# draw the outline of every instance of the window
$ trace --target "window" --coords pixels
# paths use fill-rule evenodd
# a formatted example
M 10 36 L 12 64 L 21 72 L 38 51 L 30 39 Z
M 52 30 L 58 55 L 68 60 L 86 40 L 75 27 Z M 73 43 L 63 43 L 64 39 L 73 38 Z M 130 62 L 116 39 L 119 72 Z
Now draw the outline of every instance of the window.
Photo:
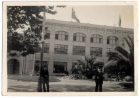
M 74 33 L 73 37 L 73 41 L 84 42 L 85 42 L 86 35 L 82 33 Z
M 97 34 L 93 34 L 91 37 L 91 43 L 102 43 L 103 42 L 103 38 L 102 35 Z
M 53 72 L 56 73 L 66 73 L 67 71 L 67 62 L 54 62 Z
M 44 45 L 44 53 L 49 53 L 49 45 L 50 44 L 46 43 Z
M 92 55 L 101 57 L 102 55 L 102 48 L 96 47 L 91 47 L 90 50 L 90 54 Z
M 56 44 L 54 49 L 54 53 L 57 54 L 67 54 L 68 50 L 68 45 L 64 45 Z
M 46 33 L 44 36 L 44 39 L 50 39 L 50 33 Z
M 49 44 L 47 43 L 42 44 L 44 45 L 43 53 L 44 52 L 45 53 L 49 53 Z M 39 46 L 36 51 L 39 52 L 41 52 L 42 49 L 41 46 Z
M 85 46 L 73 46 L 73 55 L 85 55 Z
M 63 40 L 67 41 L 68 39 L 68 33 L 64 31 L 57 31 L 55 34 L 55 39 L 58 40 L 62 40 L 65 41 Z
M 45 39 L 50 39 L 50 30 L 47 29 L 49 28 L 45 27 L 44 38 Z
M 108 36 L 107 39 L 107 44 L 113 45 L 117 45 L 118 43 L 118 38 L 114 36 Z

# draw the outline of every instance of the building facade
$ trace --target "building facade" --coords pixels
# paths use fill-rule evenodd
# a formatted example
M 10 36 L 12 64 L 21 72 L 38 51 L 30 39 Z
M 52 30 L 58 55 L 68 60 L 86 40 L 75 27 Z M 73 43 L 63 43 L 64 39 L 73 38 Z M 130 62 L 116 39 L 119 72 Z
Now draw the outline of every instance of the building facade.
M 71 69 L 73 65 L 74 65 L 76 61 L 81 59 L 85 56 L 89 57 L 89 56 L 93 55 L 96 56 L 98 61 L 103 61 L 105 64 L 107 61 L 107 52 L 110 51 L 119 45 L 127 49 L 128 48 L 123 38 L 128 36 L 128 35 L 133 38 L 134 34 L 134 33 L 133 29 L 128 28 L 116 27 L 102 25 L 98 25 L 81 23 L 68 22 L 55 20 L 46 20 L 44 27 L 44 39 L 45 41 L 44 46 L 43 63 L 48 65 L 49 71 L 49 73 L 53 75 L 55 74 L 59 74 L 64 73 L 67 71 L 71 74 Z M 40 63 L 40 53 L 36 53 L 32 55 L 28 55 L 27 57 L 18 57 L 18 59 L 14 58 L 17 56 L 10 57 L 12 56 L 8 56 L 9 60 L 13 59 L 18 60 L 14 62 L 20 62 L 16 65 L 20 65 L 14 69 L 18 70 L 20 70 L 15 73 L 22 74 L 31 74 L 36 71 L 36 73 L 39 69 Z M 11 73 L 12 71 L 7 71 Z M 13 69 L 9 68 L 9 70 Z

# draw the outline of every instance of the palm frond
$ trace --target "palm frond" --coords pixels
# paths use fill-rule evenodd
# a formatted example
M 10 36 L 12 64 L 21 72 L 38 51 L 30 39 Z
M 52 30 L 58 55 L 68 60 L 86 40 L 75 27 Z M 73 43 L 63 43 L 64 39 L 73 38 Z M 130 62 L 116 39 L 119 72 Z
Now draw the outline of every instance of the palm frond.
M 123 48 L 119 46 L 114 49 L 125 57 L 128 58 L 129 56 L 128 50 L 127 52 L 124 48 Z
M 124 39 L 126 42 L 129 48 L 129 52 L 132 53 L 134 53 L 134 43 L 132 42 L 132 38 L 128 37 L 129 38 L 124 38 Z
M 134 46 L 134 39 L 128 35 L 128 39 L 129 39 L 131 45 Z
M 129 35 L 127 39 L 126 37 L 125 40 L 127 44 L 129 47 L 129 52 L 130 50 L 129 57 L 129 63 L 132 68 L 134 65 L 134 44 L 133 37 L 132 39 Z
M 106 63 L 104 68 L 111 66 L 112 68 L 114 65 L 114 68 L 116 64 L 118 68 L 119 67 L 120 68 L 125 65 L 125 67 L 131 70 L 130 73 L 131 71 L 131 76 L 134 77 L 134 44 L 133 37 L 132 39 L 129 35 L 127 38 L 125 36 L 124 40 L 125 40 L 129 50 L 128 51 L 123 48 L 119 46 L 115 48 L 115 51 L 112 51 L 107 53 L 108 59 L 107 65 Z M 127 69 L 126 72 L 127 74 Z
M 129 62 L 129 59 L 122 55 L 121 53 L 117 52 L 113 51 L 115 52 L 109 52 L 107 53 L 108 57 L 108 61 L 115 61 L 119 62 L 122 61 Z
M 113 60 L 119 60 L 120 58 L 117 52 L 108 52 L 107 51 L 108 61 Z
M 111 60 L 107 62 L 103 67 L 105 69 L 109 68 L 109 67 L 113 66 L 113 67 L 117 65 L 118 61 L 114 60 Z

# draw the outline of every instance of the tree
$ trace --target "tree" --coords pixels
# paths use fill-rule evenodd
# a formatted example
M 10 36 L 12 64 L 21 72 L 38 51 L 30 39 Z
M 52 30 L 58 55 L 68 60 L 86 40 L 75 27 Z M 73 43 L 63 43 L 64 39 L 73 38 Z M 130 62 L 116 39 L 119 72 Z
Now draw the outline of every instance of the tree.
M 7 9 L 7 14 L 8 22 L 7 20 L 8 36 L 8 44 L 7 49 L 8 47 L 8 52 L 12 51 L 10 50 L 15 50 L 20 52 L 23 57 L 25 57 L 25 61 L 26 61 L 26 57 L 28 54 L 32 54 L 36 52 L 40 48 L 39 44 L 40 44 L 42 28 L 42 24 L 43 16 L 42 17 L 41 13 L 44 12 L 52 14 L 54 14 L 57 12 L 53 10 L 55 8 L 52 6 L 47 6 L 49 7 L 41 6 L 8 6 Z
M 15 50 L 24 52 L 26 50 L 27 53 L 29 54 L 35 52 L 35 50 L 33 50 L 38 48 L 39 42 L 41 39 L 42 26 L 42 22 L 43 16 L 42 17 L 41 13 L 44 12 L 52 14 L 54 14 L 57 12 L 53 10 L 53 6 L 48 6 L 47 8 L 44 6 L 8 6 L 7 9 L 7 14 L 8 22 L 7 20 L 8 36 L 8 51 Z M 20 30 L 19 32 L 22 32 L 23 30 L 23 34 L 19 33 L 18 33 L 17 29 L 21 29 Z
M 8 6 L 7 9 L 7 14 L 8 22 L 7 20 L 8 36 L 8 52 L 10 52 L 12 50 L 20 51 L 21 55 L 25 57 L 25 61 L 28 54 L 32 54 L 36 52 L 37 52 L 41 40 L 41 36 L 43 25 L 43 15 L 42 17 L 41 13 L 45 13 L 56 14 L 56 11 L 54 10 L 54 6 L 46 6 L 48 7 L 42 6 Z M 23 33 L 17 33 L 19 29 L 20 32 L 23 31 Z M 38 84 L 40 87 L 40 80 Z M 57 6 L 60 7 L 66 7 L 64 6 Z
M 32 54 L 36 52 L 39 47 L 40 39 L 41 39 L 42 25 L 42 21 L 43 17 L 40 14 L 40 13 L 45 11 L 50 12 L 48 8 L 47 10 L 44 6 L 8 6 L 7 9 L 7 14 L 8 22 L 7 20 L 8 36 L 8 52 L 12 51 L 13 50 L 19 51 L 24 58 L 26 62 L 26 57 L 28 54 Z M 25 64 L 24 62 L 24 66 L 26 66 L 26 63 Z
M 111 66 L 109 65 L 116 65 L 116 69 L 119 73 L 119 70 L 121 73 L 121 69 L 122 69 L 124 68 L 123 72 L 124 70 L 127 76 L 128 75 L 132 76 L 132 77 L 134 81 L 134 44 L 133 37 L 132 39 L 129 35 L 126 39 L 125 37 L 124 39 L 128 47 L 128 50 L 127 50 L 120 46 L 117 46 L 114 51 L 109 52 L 107 53 L 108 59 L 108 61 L 112 61 L 116 63 L 112 64 L 110 64 L 106 66 L 106 68 Z
M 99 67 L 103 67 L 104 63 L 102 62 L 96 61 L 96 57 L 92 56 L 88 57 L 85 56 L 82 60 L 78 60 L 78 64 L 82 66 L 81 70 L 82 68 L 81 72 L 82 74 L 86 76 L 86 77 L 91 79 L 92 77 L 95 73 L 96 68 Z

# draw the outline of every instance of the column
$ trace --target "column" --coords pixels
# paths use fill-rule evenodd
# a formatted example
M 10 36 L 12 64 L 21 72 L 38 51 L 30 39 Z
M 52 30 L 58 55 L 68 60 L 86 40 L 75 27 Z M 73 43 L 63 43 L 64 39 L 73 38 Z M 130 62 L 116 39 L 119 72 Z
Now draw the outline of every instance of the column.
M 48 63 L 48 67 L 49 75 L 53 75 L 53 69 L 54 63 L 51 59 Z
M 85 49 L 85 55 L 89 57 L 90 55 L 90 39 L 91 35 L 89 31 L 87 29 L 86 36 L 86 40 L 85 44 L 86 42 Z
M 53 55 L 54 57 L 54 48 L 55 34 L 55 26 L 53 25 L 51 25 L 50 31 L 51 29 L 50 37 L 50 41 L 49 54 L 48 67 L 49 75 L 53 75 L 53 71 L 54 61 Z
M 68 45 L 68 56 L 67 69 L 68 72 L 71 73 L 72 64 L 72 60 L 73 50 L 73 35 L 74 31 L 73 33 L 73 27 L 70 27 L 69 33 L 69 37 L 68 42 L 69 40 Z

